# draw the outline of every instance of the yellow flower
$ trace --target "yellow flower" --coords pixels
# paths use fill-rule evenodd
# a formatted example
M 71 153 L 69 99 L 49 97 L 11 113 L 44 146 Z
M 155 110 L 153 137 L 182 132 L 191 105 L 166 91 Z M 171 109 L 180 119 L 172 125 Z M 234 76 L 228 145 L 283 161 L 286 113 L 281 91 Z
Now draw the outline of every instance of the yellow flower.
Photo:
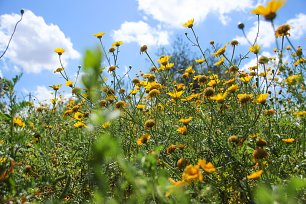
M 145 105 L 141 104 L 139 104 L 135 107 L 138 109 L 143 110 L 145 107 Z
M 72 87 L 73 86 L 73 82 L 69 80 L 67 80 L 65 84 L 67 85 L 65 86 Z
M 206 60 L 203 58 L 199 59 L 197 59 L 194 61 L 198 63 L 201 64 Z
M 276 110 L 272 109 L 267 110 L 265 111 L 265 115 L 270 116 L 276 113 Z
M 290 29 L 290 26 L 287 24 L 283 24 L 285 25 L 282 25 L 277 28 L 275 32 L 277 38 L 278 37 L 290 36 L 290 33 L 288 33 Z
M 162 87 L 163 86 L 159 83 L 155 81 L 153 82 L 149 82 L 145 85 L 145 89 L 150 91 L 154 89 L 161 89 Z
M 260 46 L 257 44 L 254 45 L 249 48 L 249 51 L 255 53 L 253 54 L 258 54 L 260 50 Z
M 261 94 L 258 96 L 257 97 L 255 100 L 256 103 L 259 104 L 264 104 L 265 103 L 267 98 L 268 98 L 269 94 L 267 93 L 265 94 Z
M 221 66 L 224 62 L 224 59 L 226 58 L 223 57 L 221 58 L 220 59 L 220 60 L 213 65 L 217 66 Z
M 102 38 L 102 36 L 106 33 L 104 32 L 99 32 L 95 34 L 92 35 L 100 39 Z
M 188 165 L 184 170 L 183 174 L 182 175 L 182 181 L 189 182 L 187 183 L 194 181 L 198 181 L 202 182 L 203 180 L 203 176 L 199 168 L 199 165 L 194 165 L 196 166 L 190 165 Z
M 233 79 L 230 79 L 224 82 L 224 84 L 227 84 L 225 85 L 230 84 L 231 84 L 235 82 L 236 78 L 231 78 Z
M 295 63 L 294 61 L 294 66 L 297 66 L 301 63 L 305 63 L 306 62 L 306 58 L 299 58 L 298 61 L 297 59 Z
M 161 66 L 158 70 L 158 71 L 169 70 L 174 66 L 174 63 L 168 63 L 165 65 L 161 65 Z
M 253 77 L 254 76 L 249 76 L 251 75 L 239 78 L 239 80 L 245 83 L 248 83 Z
M 79 128 L 86 127 L 86 126 L 83 122 L 79 121 L 75 123 L 74 126 L 74 127 Z
M 215 57 L 219 57 L 219 56 L 224 54 L 226 50 L 226 44 L 225 46 L 216 51 L 214 54 Z
M 169 181 L 170 182 L 175 186 L 177 187 L 184 186 L 187 184 L 185 181 L 176 181 L 171 178 L 168 179 Z
M 284 142 L 287 143 L 292 143 L 296 140 L 293 138 L 285 138 L 281 140 Z
M 0 164 L 6 162 L 7 158 L 3 156 L 1 157 L 0 158 Z
M 84 114 L 80 112 L 76 112 L 75 114 L 74 112 L 74 118 L 77 120 L 81 120 L 84 116 Z
M 260 171 L 257 171 L 253 173 L 252 173 L 246 177 L 248 178 L 246 179 L 253 180 L 260 178 L 263 172 L 263 170 L 258 170 Z
M 215 101 L 219 103 L 223 103 L 227 95 L 226 91 L 225 93 L 220 93 L 211 97 L 210 98 L 210 99 Z
M 156 123 L 155 122 L 153 119 L 148 119 L 150 120 L 145 121 L 144 126 L 148 129 L 153 128 L 151 127 L 155 126 Z
M 16 125 L 20 127 L 24 127 L 23 128 L 26 126 L 24 122 L 21 118 L 17 116 L 18 117 L 14 117 L 13 120 L 14 125 Z
M 52 89 L 56 91 L 60 89 L 59 88 L 62 86 L 60 85 L 54 85 L 49 87 L 53 88 Z
M 206 163 L 206 160 L 198 160 L 198 164 L 202 169 L 208 173 L 212 173 L 216 171 L 216 169 L 212 163 L 210 162 Z
M 306 111 L 301 111 L 297 112 L 295 112 L 292 114 L 298 117 L 305 117 L 306 115 Z
M 189 20 L 182 25 L 185 27 L 192 28 L 194 23 L 194 19 L 191 19 Z
M 188 125 L 190 121 L 191 121 L 193 117 L 188 117 L 190 118 L 183 118 L 178 121 L 182 123 L 185 125 Z
M 148 94 L 148 97 L 151 98 L 158 96 L 160 93 L 160 91 L 156 89 L 151 90 Z
M 53 72 L 55 73 L 60 72 L 64 70 L 64 68 L 60 67 L 58 68 Z
M 189 66 L 185 71 L 185 73 L 190 74 L 196 73 L 194 72 L 196 71 L 192 69 L 192 66 Z
M 286 2 L 286 0 L 270 0 L 272 1 L 268 2 L 267 6 L 265 7 L 261 5 L 260 5 L 256 8 L 252 10 L 252 13 L 258 15 L 262 15 L 267 20 L 272 20 L 276 17 L 276 13 Z
M 149 134 L 145 134 L 143 135 L 137 140 L 137 144 L 139 145 L 146 144 L 151 137 Z
M 181 91 L 168 92 L 167 94 L 172 97 L 172 99 L 176 100 L 180 98 L 184 92 L 183 90 Z
M 181 126 L 183 127 L 179 127 L 177 130 L 177 132 L 183 135 L 186 135 L 187 133 L 187 127 L 185 126 Z
M 245 103 L 251 100 L 253 96 L 253 94 L 238 94 L 237 96 L 240 103 Z
M 118 47 L 124 43 L 121 41 L 117 41 L 113 43 L 112 46 L 113 47 Z
M 55 52 L 59 55 L 61 55 L 65 52 L 64 48 L 55 48 L 54 51 Z
M 133 90 L 130 90 L 130 94 L 135 95 L 137 94 L 139 90 L 137 89 Z
M 128 104 L 124 101 L 121 100 L 121 101 L 116 102 L 115 107 L 118 109 L 124 108 L 128 106 Z
M 166 154 L 168 154 L 168 155 L 172 153 L 177 149 L 184 149 L 186 146 L 182 144 L 178 144 L 178 145 L 171 144 L 166 150 Z
M 175 87 L 177 91 L 181 91 L 185 89 L 186 88 L 184 84 L 182 83 L 179 84 L 175 86 Z
M 111 124 L 108 120 L 106 123 L 105 121 L 102 125 L 103 130 L 104 129 L 108 129 L 111 125 Z
M 226 91 L 226 92 L 233 93 L 237 91 L 238 89 L 238 84 L 234 84 L 230 86 Z
M 166 66 L 168 63 L 171 57 L 172 56 L 164 55 L 166 56 L 162 56 L 156 61 L 159 63 L 164 66 Z
M 63 115 L 65 117 L 72 114 L 74 112 L 71 110 L 66 110 Z
M 288 76 L 285 81 L 288 85 L 296 84 L 296 83 L 301 81 L 302 77 L 299 75 L 290 75 L 292 76 Z

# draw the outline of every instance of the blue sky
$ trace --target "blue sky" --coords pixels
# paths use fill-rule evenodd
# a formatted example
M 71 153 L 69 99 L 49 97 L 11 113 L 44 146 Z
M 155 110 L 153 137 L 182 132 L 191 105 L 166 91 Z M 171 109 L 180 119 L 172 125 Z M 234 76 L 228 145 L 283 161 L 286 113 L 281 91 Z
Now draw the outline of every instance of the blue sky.
M 91 48 L 98 45 L 98 40 L 92 34 L 102 31 L 107 32 L 103 39 L 105 47 L 109 48 L 114 41 L 121 40 L 125 43 L 120 47 L 119 62 L 119 70 L 123 73 L 127 66 L 132 65 L 134 74 L 140 70 L 147 72 L 151 66 L 146 60 L 146 56 L 138 54 L 140 45 L 147 44 L 152 57 L 156 59 L 155 53 L 160 46 L 168 47 L 177 35 L 184 37 L 184 33 L 190 31 L 181 25 L 190 18 L 195 18 L 195 29 L 199 37 L 202 48 L 209 47 L 209 41 L 213 40 L 222 45 L 234 39 L 238 39 L 240 50 L 246 50 L 248 46 L 237 27 L 237 23 L 241 21 L 245 23 L 247 35 L 252 39 L 252 29 L 256 29 L 256 16 L 250 14 L 250 10 L 259 4 L 266 4 L 266 0 L 188 0 L 115 0 L 111 1 L 91 0 L 86 1 L 76 0 L 46 0 L 42 1 L 34 0 L 0 0 L 0 53 L 2 53 L 12 32 L 15 22 L 20 18 L 19 14 L 20 8 L 25 10 L 24 18 L 18 27 L 11 45 L 4 58 L 0 59 L 0 75 L 10 78 L 22 72 L 23 76 L 17 87 L 20 96 L 24 96 L 30 92 L 36 95 L 40 100 L 50 97 L 51 89 L 47 87 L 54 84 L 65 84 L 64 79 L 52 72 L 59 66 L 56 54 L 52 51 L 56 47 L 63 47 L 67 50 L 63 55 L 64 66 L 71 77 L 75 74 L 78 65 L 82 63 L 82 54 L 86 48 Z M 288 0 L 284 7 L 277 13 L 276 26 L 289 22 L 292 26 L 291 35 L 293 43 L 305 47 L 306 29 L 306 0 Z M 270 25 L 261 18 L 262 33 L 258 42 L 262 46 L 264 55 L 273 55 L 274 40 Z M 251 58 L 248 66 L 253 63 Z

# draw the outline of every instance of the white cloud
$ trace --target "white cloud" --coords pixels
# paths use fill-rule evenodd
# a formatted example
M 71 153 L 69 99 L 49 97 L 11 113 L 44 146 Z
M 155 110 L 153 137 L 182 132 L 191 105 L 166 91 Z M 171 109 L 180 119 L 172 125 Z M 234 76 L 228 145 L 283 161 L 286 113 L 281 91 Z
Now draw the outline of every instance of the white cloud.
M 274 32 L 270 22 L 264 21 L 260 21 L 259 33 L 257 41 L 257 44 L 264 47 L 270 47 L 272 43 L 276 42 L 275 41 Z M 258 26 L 257 21 L 256 21 L 248 32 L 247 33 L 246 32 L 247 38 L 251 41 L 252 45 L 256 37 L 258 30 Z M 249 45 L 247 40 L 242 36 L 238 36 L 234 39 L 238 40 L 239 43 L 243 45 Z
M 305 35 L 306 31 L 306 14 L 299 13 L 296 17 L 297 18 L 290 19 L 285 23 L 289 24 L 291 26 L 291 30 L 288 32 L 291 34 L 291 38 L 295 39 L 299 39 Z M 274 45 L 275 41 L 274 32 L 270 22 L 265 21 L 261 21 L 260 24 L 259 35 L 258 40 L 258 44 L 264 47 L 270 47 L 273 43 Z M 253 43 L 254 40 L 256 36 L 257 30 L 257 22 L 258 21 L 254 22 L 253 26 L 246 34 L 249 40 Z M 242 36 L 237 36 L 235 39 L 239 41 L 240 44 L 244 45 L 248 45 L 248 43 L 246 39 Z M 277 28 L 278 24 L 276 27 Z
M 215 14 L 219 15 L 219 19 L 223 24 L 227 24 L 230 20 L 229 14 L 231 14 L 236 11 L 243 11 L 253 7 L 253 0 L 212 0 L 214 1 L 208 0 L 166 0 L 138 0 L 138 9 L 142 11 L 146 14 L 151 16 L 155 19 L 159 21 L 175 27 L 181 27 L 184 22 L 194 17 L 196 23 L 198 23 L 205 20 L 208 14 Z
M 31 95 L 34 97 L 36 105 L 37 104 L 51 104 L 51 99 L 55 98 L 54 97 L 54 91 L 49 87 L 38 85 L 35 90 L 31 91 Z M 64 91 L 60 91 L 57 98 L 60 100 L 66 100 L 72 97 L 72 94 L 68 92 L 68 93 Z M 30 91 L 24 88 L 23 90 L 22 90 L 24 94 L 29 95 L 30 93 Z M 61 97 L 58 96 L 61 95 Z
M 33 94 L 38 101 L 38 102 L 43 103 L 50 103 L 50 101 L 53 97 L 54 99 L 54 94 L 52 92 L 51 88 L 48 88 L 44 86 L 38 86 L 37 86 L 35 91 L 34 89 L 34 94 Z
M 66 50 L 62 57 L 64 65 L 65 66 L 70 59 L 76 59 L 80 57 L 80 55 L 73 47 L 71 40 L 67 37 L 65 35 L 57 25 L 51 24 L 47 24 L 42 16 L 37 16 L 29 10 L 24 13 L 23 20 L 19 24 L 10 46 L 5 56 L 5 58 L 9 59 L 13 64 L 17 65 L 26 72 L 38 73 L 43 70 L 53 70 L 59 66 L 58 56 L 52 51 L 57 47 L 62 47 Z M 16 14 L 5 14 L 0 16 L 0 48 L 3 52 L 11 35 L 16 22 L 20 19 L 20 15 Z
M 125 22 L 121 25 L 120 29 L 114 31 L 112 37 L 115 41 L 122 40 L 122 41 L 127 43 L 134 42 L 138 43 L 139 45 L 143 45 L 145 44 L 149 46 L 160 46 L 169 44 L 169 33 L 166 31 L 161 30 L 161 28 L 154 28 L 149 25 L 146 22 L 140 21 L 136 22 Z
M 288 23 L 291 27 L 290 33 L 292 38 L 295 39 L 300 39 L 301 37 L 305 37 L 306 29 L 306 14 L 301 13 L 297 15 L 296 18 L 291 19 L 287 21 L 287 25 Z

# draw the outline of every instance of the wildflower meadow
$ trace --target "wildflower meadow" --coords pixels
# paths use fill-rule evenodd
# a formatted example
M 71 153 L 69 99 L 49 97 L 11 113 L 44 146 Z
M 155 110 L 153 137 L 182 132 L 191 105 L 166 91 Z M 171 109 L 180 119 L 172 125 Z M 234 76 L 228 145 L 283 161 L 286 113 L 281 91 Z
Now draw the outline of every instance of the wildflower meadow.
M 102 41 L 108 35 L 103 32 L 98 32 L 91 37 L 97 39 L 97 47 L 84 51 L 82 63 L 72 76 L 68 76 L 62 62 L 66 51 L 62 48 L 54 48 L 54 53 L 58 58 L 58 67 L 54 67 L 54 74 L 62 77 L 62 84 L 49 85 L 54 94 L 50 103 L 36 102 L 29 100 L 20 100 L 15 86 L 23 78 L 19 75 L 11 79 L 1 78 L 0 89 L 0 203 L 306 203 L 306 126 L 305 57 L 302 46 L 292 44 L 290 37 L 291 25 L 287 24 L 275 27 L 273 23 L 279 9 L 285 4 L 285 0 L 272 0 L 266 4 L 253 9 L 249 15 L 258 15 L 258 37 L 260 21 L 268 21 L 275 32 L 275 49 L 270 51 L 275 55 L 271 57 L 262 55 L 261 46 L 256 39 L 248 39 L 250 48 L 243 53 L 238 53 L 239 41 L 233 40 L 221 46 L 211 40 L 209 49 L 202 47 L 193 19 L 181 23 L 185 29 L 182 35 L 199 55 L 187 67 L 178 67 L 175 57 L 168 55 L 156 56 L 150 52 L 150 46 L 144 45 L 139 48 L 140 57 L 147 59 L 151 65 L 133 77 L 127 74 L 121 74 L 119 63 L 123 41 L 118 41 L 108 46 Z M 258 59 L 256 65 L 244 70 L 240 68 L 252 58 Z M 240 22 L 236 32 L 244 32 L 244 24 Z M 70 97 L 66 97 L 61 93 L 64 88 L 70 91 Z

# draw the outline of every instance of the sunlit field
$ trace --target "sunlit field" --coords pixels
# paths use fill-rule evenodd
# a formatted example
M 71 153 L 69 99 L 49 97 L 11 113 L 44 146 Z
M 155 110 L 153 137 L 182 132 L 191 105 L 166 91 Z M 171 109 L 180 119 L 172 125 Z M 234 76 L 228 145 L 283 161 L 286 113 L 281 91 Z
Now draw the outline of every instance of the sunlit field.
M 119 66 L 121 51 L 124 42 L 118 41 L 110 45 L 104 44 L 103 40 L 107 34 L 101 31 L 92 35 L 97 41 L 97 47 L 86 50 L 83 54 L 83 63 L 72 77 L 68 75 L 62 62 L 65 52 L 64 48 L 54 48 L 54 55 L 58 55 L 58 67 L 54 69 L 54 74 L 62 77 L 62 83 L 49 86 L 54 95 L 51 101 L 38 103 L 31 100 L 19 100 L 15 86 L 23 78 L 19 75 L 12 79 L 0 78 L 0 203 L 306 203 L 306 182 L 305 178 L 306 162 L 306 124 L 305 57 L 302 46 L 292 44 L 290 37 L 291 25 L 284 24 L 276 28 L 273 23 L 278 11 L 286 2 L 279 0 L 273 0 L 266 4 L 253 9 L 249 15 L 258 15 L 258 37 L 260 21 L 268 21 L 275 32 L 275 49 L 271 50 L 274 56 L 268 57 L 261 54 L 261 46 L 256 39 L 248 39 L 250 49 L 238 54 L 239 41 L 233 40 L 223 45 L 210 41 L 210 47 L 202 47 L 193 19 L 181 23 L 185 28 L 182 35 L 197 53 L 200 57 L 184 64 L 179 55 L 173 56 L 167 55 L 157 56 L 149 51 L 151 47 L 144 45 L 139 48 L 139 57 L 147 59 L 151 64 L 147 72 L 141 71 L 134 77 L 122 72 Z M 258 64 L 245 70 L 241 67 L 255 57 Z M 237 32 L 244 32 L 245 24 L 239 23 Z M 70 97 L 63 94 L 63 88 L 70 90 Z

